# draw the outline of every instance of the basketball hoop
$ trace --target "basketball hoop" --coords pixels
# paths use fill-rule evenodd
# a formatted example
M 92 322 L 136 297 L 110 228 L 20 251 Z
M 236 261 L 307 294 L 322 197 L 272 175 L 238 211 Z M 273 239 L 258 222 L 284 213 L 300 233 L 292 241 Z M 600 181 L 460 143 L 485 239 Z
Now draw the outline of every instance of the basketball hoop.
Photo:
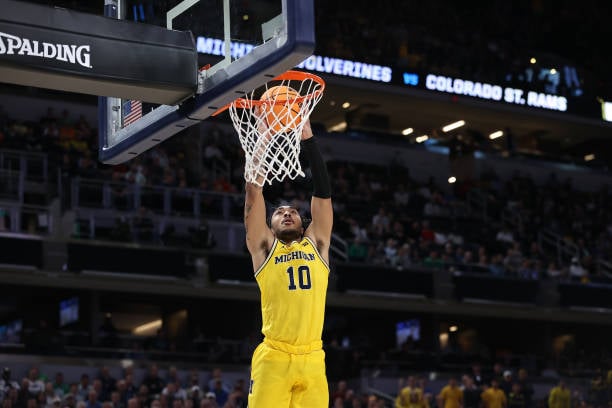
M 229 113 L 240 140 L 241 145 L 245 153 L 245 166 L 244 173 L 245 181 L 256 184 L 262 187 L 265 183 L 272 184 L 273 180 L 282 181 L 286 178 L 293 179 L 299 176 L 304 176 L 299 159 L 302 130 L 312 111 L 322 97 L 325 86 L 324 79 L 309 73 L 290 70 L 274 78 L 262 87 L 249 93 L 216 111 L 213 116 L 229 109 Z

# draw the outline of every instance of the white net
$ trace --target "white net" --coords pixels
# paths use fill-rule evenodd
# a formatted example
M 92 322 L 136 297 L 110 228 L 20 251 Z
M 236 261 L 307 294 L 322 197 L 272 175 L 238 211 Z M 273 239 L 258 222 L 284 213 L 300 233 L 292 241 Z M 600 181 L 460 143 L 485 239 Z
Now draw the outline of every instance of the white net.
M 253 91 L 232 103 L 228 109 L 245 155 L 245 166 L 244 173 L 245 181 L 262 186 L 266 183 L 271 184 L 274 180 L 281 181 L 287 178 L 294 179 L 299 176 L 304 176 L 299 159 L 301 135 L 305 124 L 314 108 L 323 95 L 324 83 L 320 78 L 311 74 L 290 72 L 281 75 L 258 90 Z M 260 99 L 257 94 L 263 95 L 265 99 Z

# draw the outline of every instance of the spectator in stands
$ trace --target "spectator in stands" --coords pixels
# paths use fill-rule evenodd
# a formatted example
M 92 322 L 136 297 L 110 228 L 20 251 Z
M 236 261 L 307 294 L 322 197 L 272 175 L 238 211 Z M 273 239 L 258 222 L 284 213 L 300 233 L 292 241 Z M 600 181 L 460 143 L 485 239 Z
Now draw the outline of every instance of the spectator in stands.
M 200 376 L 198 370 L 194 368 L 190 372 L 188 376 L 188 380 L 186 382 L 186 388 L 188 389 L 194 387 L 200 387 Z M 196 404 L 197 408 L 198 404 Z
M 117 393 L 119 400 L 119 404 L 123 407 L 121 408 L 126 408 L 127 406 L 127 399 L 128 401 L 127 392 L 126 380 L 124 379 L 119 379 L 116 383 L 116 390 L 115 392 Z
M 368 247 L 365 243 L 362 238 L 358 238 L 356 237 L 349 242 L 347 250 L 347 255 L 349 260 L 357 262 L 366 260 L 368 256 Z
M 519 242 L 514 242 L 511 248 L 508 248 L 504 262 L 504 266 L 506 271 L 512 276 L 518 276 L 518 271 L 523 261 L 523 255 L 521 251 Z
M 508 396 L 512 390 L 512 386 L 514 383 L 512 371 L 508 370 L 505 370 L 502 375 L 502 379 L 499 386 L 505 394 L 507 398 Z
M 142 385 L 146 386 L 145 394 L 155 395 L 160 394 L 163 389 L 165 385 L 163 381 L 159 375 L 159 370 L 157 364 L 152 363 L 149 368 L 148 374 L 143 380 Z M 139 397 L 143 390 L 140 387 L 139 392 Z
M 89 376 L 86 372 L 81 375 L 80 381 L 78 387 L 78 391 L 76 397 L 77 402 L 80 401 L 86 401 L 88 397 L 89 393 L 89 392 L 92 388 L 90 382 Z
M 581 264 L 577 257 L 572 257 L 569 269 L 569 276 L 572 281 L 585 282 L 588 280 L 588 275 L 586 270 Z
M 45 392 L 45 386 L 44 377 L 40 376 L 39 372 L 37 367 L 33 367 L 28 371 L 28 375 L 26 379 L 26 388 L 28 392 L 30 398 L 35 398 L 41 393 Z
M 495 362 L 493 365 L 491 373 L 490 373 L 488 381 L 490 386 L 492 379 L 496 379 L 498 383 L 498 387 L 501 384 L 504 379 L 504 373 L 505 371 L 503 365 L 499 362 Z
M 483 269 L 484 270 L 486 270 L 490 264 L 488 255 L 487 254 L 485 248 L 481 246 L 479 249 L 477 259 L 477 265 Z
M 98 378 L 97 378 L 93 380 L 92 384 L 92 388 L 96 393 L 98 401 L 102 403 L 103 402 L 107 400 L 107 396 L 105 394 L 102 381 Z
M 473 362 L 471 366 L 471 373 L 470 377 L 471 377 L 475 385 L 479 386 L 477 387 L 482 387 L 483 383 L 484 385 L 486 381 L 486 379 L 482 371 L 482 365 L 478 362 Z
M 491 386 L 485 389 L 481 394 L 481 399 L 483 403 L 483 408 L 505 408 L 507 405 L 507 399 L 505 393 L 499 387 L 499 380 L 496 376 L 491 379 Z
M 62 404 L 62 408 L 75 408 L 77 403 L 76 399 L 75 398 L 75 394 L 71 393 L 67 393 L 64 397 Z M 118 407 L 121 408 L 126 408 L 124 407 Z
M 45 383 L 45 388 L 44 393 L 46 400 L 46 406 L 48 407 L 52 407 L 57 396 L 54 389 L 53 384 L 52 382 L 49 382 Z
M 439 256 L 439 254 L 437 250 L 431 250 L 428 255 L 423 261 L 423 266 L 431 268 L 440 269 L 444 268 L 444 263 L 443 259 Z
M 518 276 L 523 279 L 538 280 L 539 276 L 538 270 L 534 266 L 534 262 L 529 259 L 524 259 L 522 263 L 517 272 Z
M 129 400 L 128 399 L 128 403 L 127 407 L 130 408 L 141 408 L 149 406 L 148 404 L 145 404 L 145 401 L 138 398 L 133 398 Z M 160 402 L 156 400 L 151 402 L 151 408 L 161 408 L 161 405 L 158 403 Z
M 110 400 L 110 396 L 112 392 L 116 390 L 116 379 L 111 375 L 109 367 L 105 365 L 101 367 L 100 372 L 98 379 L 100 380 L 102 389 L 101 398 L 102 401 L 106 401 Z
M 202 392 L 201 388 L 197 385 L 194 385 L 189 388 L 188 389 L 187 396 L 187 400 L 191 401 L 192 406 L 194 407 L 198 407 L 200 406 L 200 402 L 202 398 Z
M 231 389 L 230 385 L 224 380 L 223 372 L 221 368 L 219 367 L 214 367 L 211 373 L 211 377 L 208 382 L 208 388 L 211 392 L 214 389 L 217 384 L 217 383 L 220 379 L 222 389 L 229 393 Z
M 398 184 L 394 192 L 393 193 L 394 204 L 399 207 L 404 207 L 408 205 L 409 203 L 410 198 L 410 194 L 407 190 L 405 184 L 401 183 L 399 184 Z
M 612 388 L 607 384 L 602 371 L 600 368 L 598 368 L 593 379 L 591 379 L 588 390 L 588 401 L 593 407 L 598 408 L 606 408 L 609 402 L 612 402 Z
M 398 383 L 398 395 L 396 399 L 396 405 L 400 402 L 403 406 L 407 406 L 410 400 L 410 395 L 413 391 L 418 393 L 422 397 L 422 390 L 418 386 L 415 376 L 409 375 L 406 379 L 402 378 L 399 378 Z
M 145 166 L 139 163 L 139 161 L 135 161 L 130 164 L 128 171 L 123 174 L 124 181 L 130 184 L 134 184 L 140 186 L 145 186 L 147 183 L 147 178 L 146 173 Z
M 200 408 L 219 408 L 219 407 L 216 401 L 216 397 L 214 393 L 210 391 L 206 393 L 205 397 L 201 399 L 200 404 Z
M 30 400 L 35 401 L 33 400 L 34 396 L 31 396 L 28 390 L 28 383 L 29 385 L 27 378 L 23 378 L 20 387 L 17 398 L 17 404 L 20 406 L 26 406 L 30 404 Z
M 490 272 L 493 276 L 504 276 L 505 272 L 504 259 L 503 255 L 499 253 L 496 253 L 493 257 L 490 263 L 489 262 L 488 268 Z
M 390 238 L 386 240 L 385 245 L 383 249 L 385 257 L 385 264 L 392 266 L 396 266 L 398 253 L 397 242 L 394 238 Z
M 371 222 L 372 230 L 375 236 L 379 237 L 383 237 L 389 232 L 390 222 L 390 218 L 387 212 L 386 208 L 381 206 L 376 214 L 372 218 Z
M 458 386 L 456 377 L 451 377 L 448 382 L 448 384 L 443 387 L 437 396 L 438 407 L 443 408 L 461 408 L 463 405 L 464 396 L 463 395 L 463 391 Z
M 211 390 L 215 395 L 215 399 L 217 404 L 221 407 L 225 406 L 224 405 L 228 400 L 230 394 L 224 387 L 223 381 L 220 379 L 216 379 L 213 384 L 213 388 Z
M 123 400 L 125 405 L 127 405 L 127 401 L 138 394 L 138 389 L 134 383 L 133 376 L 133 374 L 129 373 L 128 372 L 125 376 L 125 396 L 122 397 L 122 401 Z M 120 386 L 119 385 L 119 389 L 120 393 L 122 391 L 122 387 Z
M 90 390 L 88 394 L 88 398 L 86 402 L 86 408 L 102 408 L 101 402 L 99 400 L 99 396 L 97 392 L 93 389 L 91 390 Z
M 351 217 L 350 216 L 347 220 L 348 225 L 349 223 L 350 234 L 351 232 L 353 238 L 359 238 L 359 239 L 364 241 L 368 241 L 368 236 L 367 229 L 362 227 L 355 218 Z
M 341 397 L 337 397 L 332 399 L 332 408 L 344 408 L 344 401 Z
M 180 385 L 178 385 L 174 382 L 169 382 L 164 388 L 161 393 L 165 398 L 167 406 L 173 406 L 175 400 L 182 400 L 186 399 L 186 393 L 184 389 L 180 388 Z
M 520 390 L 524 397 L 525 401 L 525 408 L 531 408 L 533 404 L 534 387 L 528 377 L 528 371 L 524 368 L 520 368 L 518 371 L 518 377 L 516 381 L 520 386 Z
M 34 404 L 40 406 L 38 407 L 42 407 L 47 408 L 47 404 L 46 395 L 44 391 L 38 393 L 35 397 L 29 400 L 28 404 L 34 403 Z
M 110 395 L 111 408 L 126 408 L 126 407 L 121 400 L 121 396 L 119 392 L 117 391 L 113 391 Z
M 77 401 L 77 396 L 79 383 L 77 382 L 72 382 L 69 384 L 68 393 L 72 394 L 75 399 L 75 404 Z
M 571 394 L 570 389 L 566 386 L 566 382 L 562 378 L 559 382 L 557 386 L 553 387 L 549 393 L 548 398 L 548 408 L 571 408 Z
M 330 395 L 331 400 L 332 402 L 337 401 L 335 400 L 339 398 L 343 404 L 346 397 L 346 393 L 348 389 L 348 384 L 346 380 L 339 380 L 336 385 L 335 388 Z
M 412 256 L 412 252 L 410 244 L 405 243 L 399 248 L 398 252 L 396 266 L 399 270 L 409 268 L 413 263 Z
M 245 388 L 245 383 L 244 379 L 238 379 L 235 384 L 233 389 L 229 396 L 224 408 L 247 408 L 247 391 Z
M 480 396 L 482 391 L 475 383 L 473 377 L 466 374 L 462 376 L 462 384 L 461 388 L 463 392 L 463 408 L 480 408 L 481 404 L 481 400 Z
M 423 241 L 429 242 L 433 242 L 435 238 L 435 234 L 433 230 L 430 226 L 430 222 L 427 220 L 423 220 L 421 224 L 420 235 L 420 239 Z
M 64 377 L 62 372 L 57 372 L 55 376 L 55 379 L 53 383 L 53 387 L 55 395 L 57 395 L 61 398 L 69 392 L 69 385 L 64 381 Z
M 508 408 L 527 408 L 525 396 L 521 390 L 520 383 L 514 382 L 510 391 L 507 396 L 508 403 L 507 404 Z
M 416 390 L 413 390 L 409 393 L 407 402 L 403 400 L 397 401 L 396 399 L 395 408 L 428 408 L 429 406 L 427 402 L 423 396 Z
M 2 370 L 2 377 L 0 380 L 0 401 L 2 401 L 9 396 L 12 389 L 18 392 L 20 388 L 19 384 L 15 381 L 11 379 L 11 369 L 8 367 L 4 367 Z
M 161 392 L 155 394 L 151 393 L 146 385 L 142 384 L 138 389 L 137 396 L 128 401 L 128 408 L 131 400 L 135 400 L 139 406 L 144 407 L 148 406 L 156 399 L 161 396 Z
M 424 403 L 426 408 L 429 408 L 433 399 L 434 393 L 433 389 L 429 387 L 427 378 L 423 376 L 417 376 L 417 387 L 422 391 L 422 395 Z M 418 345 L 417 348 L 418 350 Z

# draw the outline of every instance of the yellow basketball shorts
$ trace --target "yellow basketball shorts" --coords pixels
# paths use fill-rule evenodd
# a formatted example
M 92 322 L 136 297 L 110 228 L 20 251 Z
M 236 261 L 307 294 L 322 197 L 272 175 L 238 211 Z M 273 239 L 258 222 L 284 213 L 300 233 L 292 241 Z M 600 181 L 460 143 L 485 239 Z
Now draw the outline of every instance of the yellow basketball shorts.
M 248 399 L 248 408 L 327 408 L 329 404 L 329 393 L 325 367 L 325 352 L 321 349 L 302 354 L 295 354 L 279 350 L 264 342 L 257 347 L 253 354 L 251 368 L 251 376 Z

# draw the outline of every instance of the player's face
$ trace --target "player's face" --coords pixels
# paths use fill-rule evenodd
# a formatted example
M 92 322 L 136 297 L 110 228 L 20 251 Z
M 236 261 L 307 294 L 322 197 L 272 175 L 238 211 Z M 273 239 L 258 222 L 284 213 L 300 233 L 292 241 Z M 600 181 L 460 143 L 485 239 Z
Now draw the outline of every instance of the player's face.
M 288 206 L 281 206 L 276 209 L 272 215 L 271 220 L 271 228 L 277 238 L 285 242 L 290 242 L 299 239 L 302 235 L 303 231 L 302 226 L 302 221 L 299 212 L 295 208 Z

